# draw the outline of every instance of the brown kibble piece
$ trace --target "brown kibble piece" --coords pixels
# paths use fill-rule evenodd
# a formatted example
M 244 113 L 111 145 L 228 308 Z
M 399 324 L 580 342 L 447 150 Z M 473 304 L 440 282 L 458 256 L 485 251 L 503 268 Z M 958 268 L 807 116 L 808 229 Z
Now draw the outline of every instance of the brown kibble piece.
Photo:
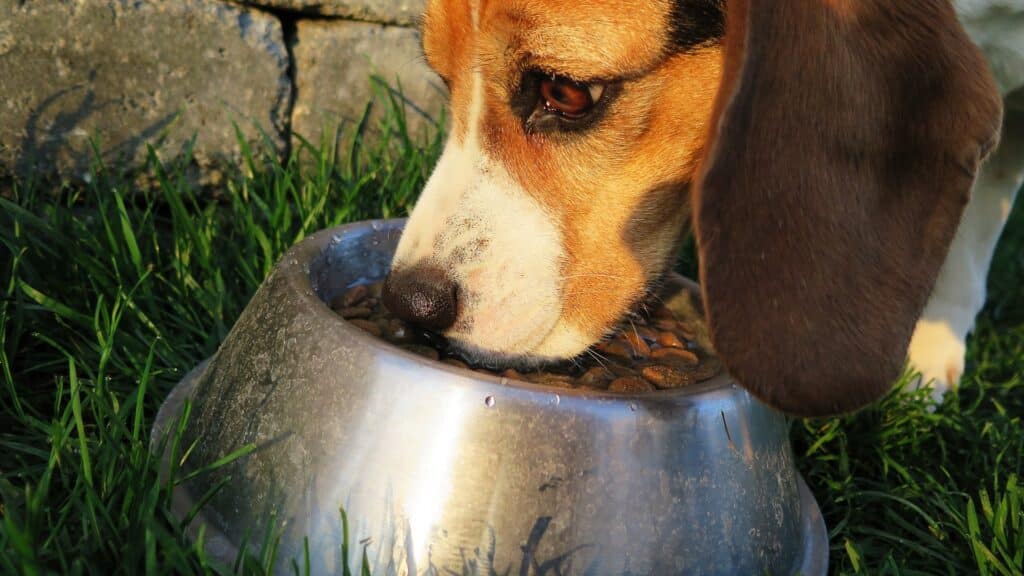
M 650 382 L 660 389 L 669 389 L 684 386 L 692 382 L 692 378 L 685 373 L 669 366 L 655 365 L 643 368 L 641 372 L 644 379 Z
M 699 365 L 694 370 L 691 376 L 695 382 L 701 382 L 712 378 L 718 375 L 722 372 L 722 367 L 720 361 L 714 357 L 703 357 Z
M 579 385 L 587 387 L 596 387 L 604 385 L 612 375 L 612 374 L 603 367 L 592 367 L 579 377 L 578 382 Z
M 348 319 L 360 318 L 363 319 L 368 318 L 372 315 L 372 311 L 368 308 L 364 307 L 343 307 L 338 312 L 343 318 Z
M 648 343 L 653 343 L 657 340 L 659 333 L 655 330 L 645 325 L 641 325 L 637 324 L 634 328 L 638 335 L 642 338 Z
M 630 376 L 638 375 L 635 369 L 614 362 L 606 364 L 605 368 L 615 376 L 617 377 Z
M 599 344 L 595 348 L 598 352 L 604 355 L 628 361 L 632 359 L 632 351 L 627 343 L 620 340 L 610 340 Z
M 353 307 L 363 302 L 366 298 L 369 292 L 369 290 L 366 285 L 358 285 L 344 292 L 342 299 L 343 308 Z
M 652 385 L 642 378 L 634 376 L 619 377 L 610 383 L 608 390 L 612 392 L 626 393 L 645 392 L 651 391 L 654 389 Z
M 533 381 L 536 383 L 559 387 L 572 387 L 573 380 L 571 376 L 558 374 L 540 373 Z
M 651 350 L 649 346 L 639 334 L 634 330 L 630 329 L 625 332 L 624 338 L 630 347 L 634 357 L 643 358 L 650 356 Z
M 658 335 L 657 344 L 665 348 L 685 348 L 685 344 L 674 334 L 671 332 L 663 332 Z
M 368 320 L 358 318 L 349 320 L 349 323 L 376 337 L 381 337 L 382 333 L 381 328 L 375 323 Z
M 665 363 L 680 364 L 687 366 L 696 366 L 699 362 L 698 356 L 689 350 L 678 348 L 670 348 L 666 347 L 657 350 L 652 353 L 651 358 Z

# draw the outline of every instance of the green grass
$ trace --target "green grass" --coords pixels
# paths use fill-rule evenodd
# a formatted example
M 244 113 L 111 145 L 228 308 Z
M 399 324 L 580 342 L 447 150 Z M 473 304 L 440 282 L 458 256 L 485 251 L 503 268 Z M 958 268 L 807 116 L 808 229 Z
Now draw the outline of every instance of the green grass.
M 161 482 L 146 443 L 155 412 L 164 396 L 185 371 L 213 352 L 258 285 L 285 249 L 313 231 L 347 221 L 406 213 L 438 154 L 439 139 L 416 142 L 409 137 L 399 115 L 389 114 L 380 128 L 384 134 L 376 146 L 303 146 L 306 162 L 280 162 L 254 149 L 218 194 L 200 193 L 189 184 L 185 161 L 163 165 L 152 155 L 149 171 L 157 184 L 150 190 L 135 190 L 124 177 L 97 166 L 88 188 L 50 187 L 28 181 L 14 185 L 0 204 L 0 570 L 10 574 L 73 573 L 191 573 L 216 571 L 199 546 L 189 542 L 168 510 L 171 481 Z M 964 388 L 934 411 L 923 393 L 903 391 L 850 418 L 793 422 L 792 434 L 799 464 L 823 508 L 830 529 L 832 572 L 842 574 L 1021 574 L 1024 570 L 1024 433 L 1021 426 L 1024 403 L 1024 210 L 1018 207 L 999 250 L 992 275 L 990 302 L 970 343 L 970 363 Z M 273 534 L 265 534 L 260 553 L 239 560 L 239 572 L 262 574 L 274 560 Z

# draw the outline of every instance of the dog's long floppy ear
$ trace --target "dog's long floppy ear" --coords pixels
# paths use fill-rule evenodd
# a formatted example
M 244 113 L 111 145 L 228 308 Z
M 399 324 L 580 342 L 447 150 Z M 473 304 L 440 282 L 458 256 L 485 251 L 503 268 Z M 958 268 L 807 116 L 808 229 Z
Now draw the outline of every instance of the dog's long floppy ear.
M 901 372 L 912 329 L 936 280 L 981 163 L 995 144 L 1002 116 L 1001 100 L 984 58 L 964 33 L 948 0 L 728 0 L 724 77 L 717 96 L 705 159 L 694 192 L 694 222 L 705 305 L 715 349 L 732 375 L 757 397 L 782 411 L 800 415 L 826 415 L 860 408 L 885 393 Z

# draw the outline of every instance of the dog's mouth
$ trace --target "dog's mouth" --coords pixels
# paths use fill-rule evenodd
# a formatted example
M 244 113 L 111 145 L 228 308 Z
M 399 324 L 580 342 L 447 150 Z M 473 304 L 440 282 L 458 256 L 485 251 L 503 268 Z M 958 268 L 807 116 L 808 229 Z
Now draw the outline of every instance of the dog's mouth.
M 558 358 L 539 356 L 528 353 L 521 353 L 493 352 L 456 339 L 446 339 L 448 350 L 451 356 L 464 362 L 472 368 L 499 371 L 511 369 L 519 371 L 552 370 L 568 370 L 578 363 L 577 359 L 585 356 L 586 352 L 572 358 Z
M 648 281 L 615 323 L 595 337 L 591 343 L 575 355 L 564 357 L 549 356 L 528 351 L 496 351 L 477 345 L 461 336 L 447 336 L 442 333 L 420 328 L 416 329 L 427 343 L 437 349 L 441 356 L 462 362 L 472 368 L 493 371 L 511 370 L 524 371 L 549 370 L 571 373 L 593 360 L 600 361 L 601 355 L 599 347 L 620 335 L 635 330 L 636 325 L 645 323 L 651 318 L 651 311 L 663 305 L 663 287 L 670 270 L 667 270 L 652 280 Z

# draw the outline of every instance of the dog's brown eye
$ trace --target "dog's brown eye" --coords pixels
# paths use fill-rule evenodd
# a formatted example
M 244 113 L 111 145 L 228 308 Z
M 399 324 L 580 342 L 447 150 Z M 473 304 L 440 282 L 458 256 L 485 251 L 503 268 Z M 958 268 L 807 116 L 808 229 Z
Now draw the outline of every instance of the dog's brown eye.
M 602 85 L 590 85 L 578 83 L 566 78 L 556 76 L 543 78 L 540 83 L 540 95 L 543 101 L 543 106 L 546 111 L 559 114 L 569 118 L 580 118 L 586 115 L 600 98 L 604 88 Z

